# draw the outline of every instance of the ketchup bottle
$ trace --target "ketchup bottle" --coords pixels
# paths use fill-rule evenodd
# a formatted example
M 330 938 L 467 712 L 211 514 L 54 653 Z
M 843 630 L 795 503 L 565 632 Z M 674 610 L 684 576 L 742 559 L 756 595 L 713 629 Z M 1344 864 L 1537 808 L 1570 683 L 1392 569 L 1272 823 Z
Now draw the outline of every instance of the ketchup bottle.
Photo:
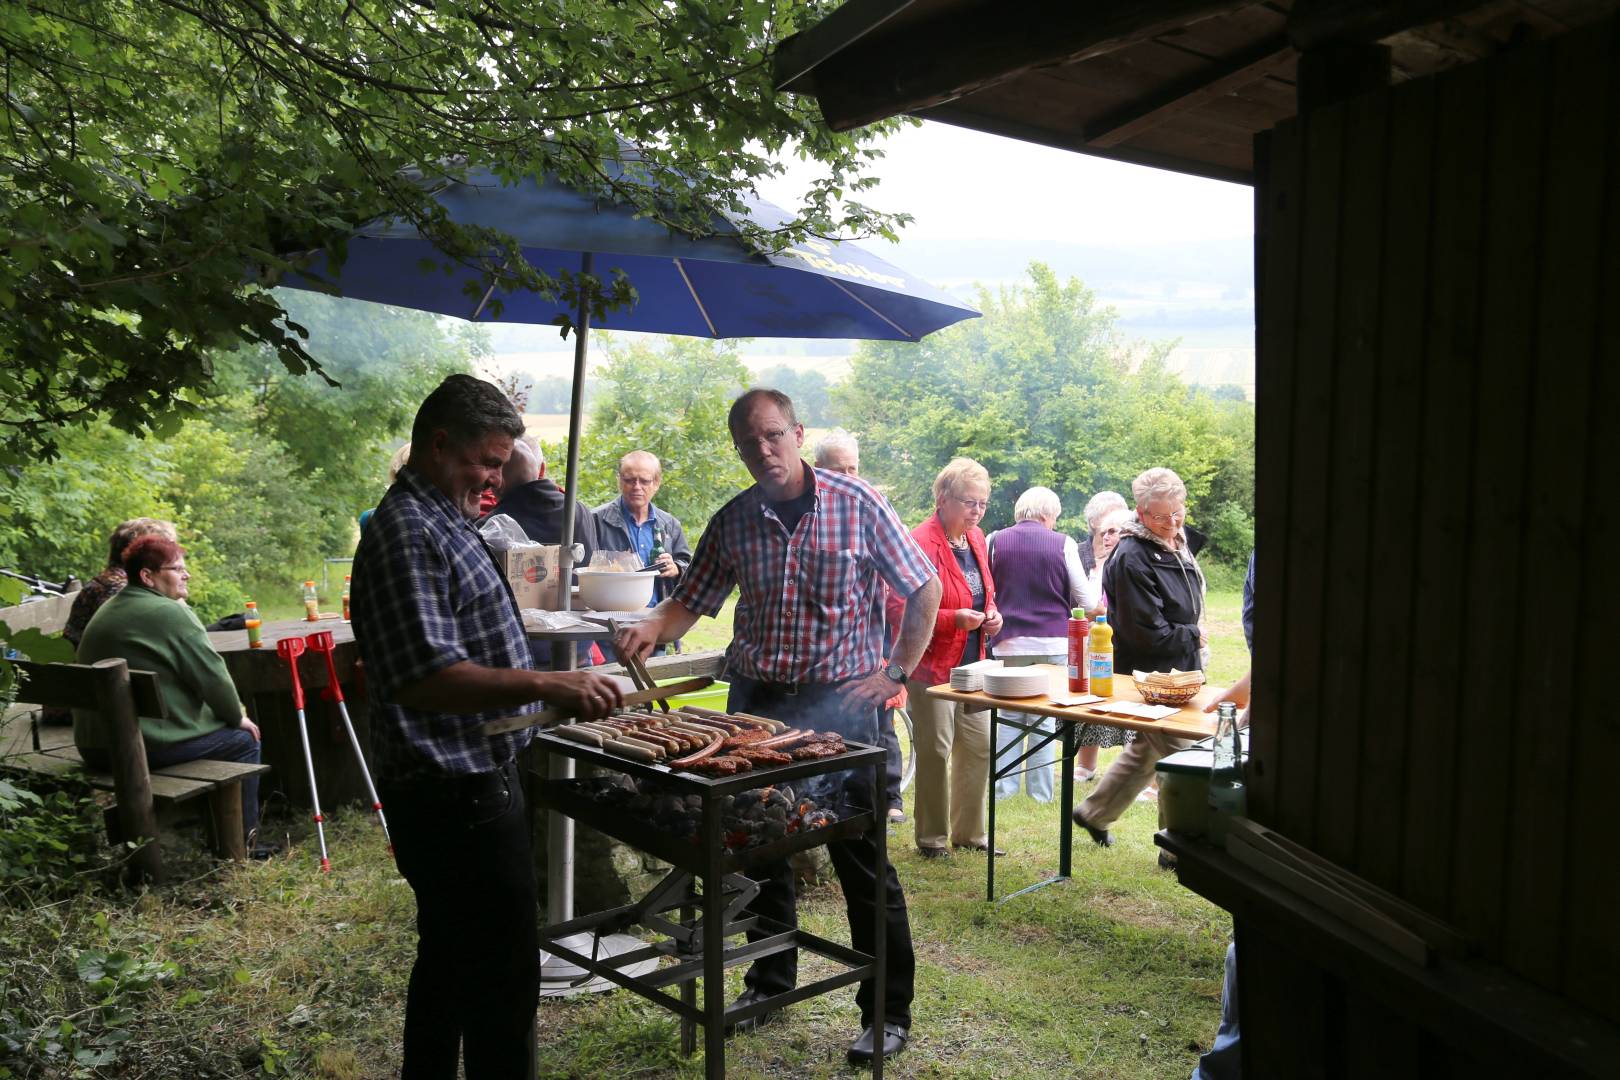
M 1086 620 L 1084 608 L 1073 608 L 1068 624 L 1067 637 L 1068 650 L 1067 654 L 1068 688 L 1071 693 L 1089 693 L 1089 665 L 1088 642 L 1090 623 Z

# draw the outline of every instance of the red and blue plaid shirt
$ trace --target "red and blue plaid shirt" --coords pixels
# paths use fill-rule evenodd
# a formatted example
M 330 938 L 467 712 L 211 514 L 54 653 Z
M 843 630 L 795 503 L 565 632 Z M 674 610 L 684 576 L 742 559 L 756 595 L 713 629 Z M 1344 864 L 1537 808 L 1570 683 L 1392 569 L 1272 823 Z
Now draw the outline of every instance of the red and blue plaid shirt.
M 884 584 L 907 597 L 936 575 L 934 569 L 886 501 L 861 480 L 806 467 L 815 484 L 815 501 L 791 536 L 756 484 L 732 499 L 710 521 L 672 598 L 699 615 L 716 616 L 735 586 L 741 588 L 727 660 L 729 671 L 758 680 L 783 683 L 837 682 L 871 674 L 882 665 Z

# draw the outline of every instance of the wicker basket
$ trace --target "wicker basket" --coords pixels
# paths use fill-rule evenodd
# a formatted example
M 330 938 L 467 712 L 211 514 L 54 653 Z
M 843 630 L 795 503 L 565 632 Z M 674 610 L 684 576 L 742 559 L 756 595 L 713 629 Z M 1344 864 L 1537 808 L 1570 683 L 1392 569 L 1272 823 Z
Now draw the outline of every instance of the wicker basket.
M 1133 680 L 1142 699 L 1146 704 L 1173 706 L 1182 706 L 1192 701 L 1203 689 L 1202 685 L 1179 687 L 1156 686 L 1142 680 Z

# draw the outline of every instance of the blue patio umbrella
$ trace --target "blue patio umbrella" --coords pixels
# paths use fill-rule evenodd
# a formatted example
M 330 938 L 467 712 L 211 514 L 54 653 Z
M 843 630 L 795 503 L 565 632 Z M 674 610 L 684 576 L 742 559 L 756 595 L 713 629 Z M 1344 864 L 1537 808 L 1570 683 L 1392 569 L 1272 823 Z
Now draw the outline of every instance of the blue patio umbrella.
M 626 206 L 603 201 L 556 182 L 540 183 L 530 179 L 507 185 L 488 171 L 473 171 L 463 180 L 441 180 L 433 194 L 453 223 L 499 229 L 518 241 L 527 262 L 554 277 L 580 270 L 582 254 L 590 253 L 599 277 L 621 270 L 638 292 L 638 301 L 595 320 L 604 328 L 706 337 L 841 338 L 912 340 L 979 313 L 854 243 L 811 239 L 769 255 L 752 250 L 732 220 L 716 215 L 711 236 L 687 238 Z M 343 295 L 469 319 L 492 319 L 497 307 L 481 286 L 481 266 L 452 265 L 411 223 L 395 219 L 366 225 L 351 239 L 342 269 L 334 274 L 320 252 L 306 263 L 307 276 L 290 274 L 279 284 L 321 290 L 323 278 Z M 564 303 L 537 293 L 499 293 L 500 321 L 544 324 L 576 313 Z M 767 230 L 781 226 L 789 216 L 773 205 L 758 199 L 749 204 L 747 220 Z
M 438 179 L 433 194 L 453 223 L 497 229 L 516 239 L 531 266 L 558 279 L 566 273 L 624 274 L 638 293 L 636 303 L 602 314 L 595 322 L 605 328 L 705 337 L 842 338 L 918 341 L 927 334 L 980 313 L 853 243 L 811 239 L 770 255 L 754 251 L 733 221 L 716 215 L 712 235 L 692 240 L 633 210 L 553 181 L 505 183 L 488 171 L 472 170 L 461 180 Z M 476 320 L 524 323 L 550 324 L 565 316 L 576 328 L 560 574 L 567 581 L 574 523 L 584 368 L 591 320 L 589 311 L 535 293 L 501 292 L 497 299 L 484 286 L 483 266 L 454 264 L 410 223 L 395 219 L 368 224 L 351 237 L 342 267 L 334 272 L 320 251 L 303 261 L 304 273 L 288 273 L 278 284 Z M 548 917 L 555 923 L 572 918 L 572 834 L 564 816 L 551 815 Z M 768 230 L 781 226 L 789 217 L 779 208 L 760 200 L 749 203 L 748 221 Z M 571 762 L 562 758 L 557 776 L 571 775 Z M 622 176 L 616 162 L 604 167 Z

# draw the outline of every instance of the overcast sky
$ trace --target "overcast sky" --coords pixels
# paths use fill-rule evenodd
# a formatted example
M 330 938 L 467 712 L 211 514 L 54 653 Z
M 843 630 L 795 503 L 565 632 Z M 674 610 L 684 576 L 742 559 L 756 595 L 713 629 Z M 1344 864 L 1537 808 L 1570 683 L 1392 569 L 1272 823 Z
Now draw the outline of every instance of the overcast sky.
M 905 240 L 992 240 L 1036 253 L 1058 243 L 1101 246 L 1164 245 L 1202 241 L 1231 241 L 1241 250 L 1252 237 L 1252 188 L 1119 163 L 928 121 L 920 127 L 906 128 L 885 142 L 886 157 L 871 170 L 884 182 L 864 200 L 880 209 L 910 212 L 917 220 L 903 233 Z M 772 201 L 791 206 L 808 181 L 809 167 L 794 159 L 788 176 L 771 181 L 760 193 Z

